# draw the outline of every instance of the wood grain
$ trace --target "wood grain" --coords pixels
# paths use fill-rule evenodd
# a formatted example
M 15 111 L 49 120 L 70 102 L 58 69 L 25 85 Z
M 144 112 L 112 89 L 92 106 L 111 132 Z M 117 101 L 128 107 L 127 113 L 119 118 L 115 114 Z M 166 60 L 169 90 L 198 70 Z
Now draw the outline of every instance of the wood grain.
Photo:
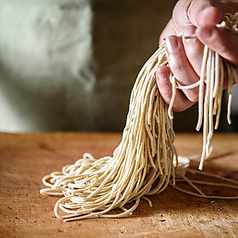
M 53 208 L 57 198 L 40 195 L 39 190 L 44 187 L 41 181 L 43 176 L 53 171 L 60 170 L 66 164 L 73 163 L 86 152 L 90 152 L 96 157 L 111 154 L 120 141 L 121 134 L 101 133 L 54 133 L 10 134 L 0 133 L 0 237 L 167 237 L 238 237 L 238 200 L 212 200 L 199 198 L 184 194 L 170 187 L 160 194 L 151 198 L 154 208 L 149 207 L 146 201 L 141 201 L 140 205 L 131 217 L 120 219 L 89 219 L 75 222 L 65 223 L 61 220 L 54 217 Z M 212 143 L 214 150 L 212 156 L 205 164 L 204 171 L 228 177 L 238 181 L 238 134 L 215 134 Z M 190 156 L 201 153 L 202 138 L 200 134 L 177 134 L 175 144 L 179 155 Z M 215 187 L 210 187 L 205 190 L 210 193 L 231 195 L 237 192 Z M 196 169 L 198 164 L 195 160 L 190 166 Z

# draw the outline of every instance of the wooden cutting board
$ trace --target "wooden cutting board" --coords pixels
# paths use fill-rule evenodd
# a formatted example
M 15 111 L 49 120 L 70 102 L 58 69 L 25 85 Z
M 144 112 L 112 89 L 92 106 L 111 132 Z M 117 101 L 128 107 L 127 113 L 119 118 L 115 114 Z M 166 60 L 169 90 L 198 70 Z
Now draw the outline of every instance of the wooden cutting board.
M 185 194 L 169 187 L 162 193 L 151 198 L 153 208 L 149 207 L 146 201 L 141 201 L 140 205 L 131 217 L 119 219 L 90 219 L 66 223 L 54 216 L 53 207 L 58 198 L 39 195 L 39 190 L 44 187 L 41 181 L 42 177 L 50 172 L 60 170 L 64 165 L 73 163 L 87 151 L 98 157 L 111 154 L 120 141 L 121 134 L 99 133 L 54 133 L 10 134 L 0 133 L 0 237 L 184 237 L 210 237 L 238 237 L 238 200 L 213 200 L 200 198 Z M 205 163 L 204 171 L 233 179 L 238 182 L 238 134 L 215 134 L 212 144 L 214 150 L 210 159 Z M 179 156 L 190 156 L 201 154 L 202 134 L 177 134 L 175 143 Z M 238 195 L 238 191 L 213 187 L 203 189 L 213 194 Z M 197 162 L 193 161 L 190 167 L 197 168 Z

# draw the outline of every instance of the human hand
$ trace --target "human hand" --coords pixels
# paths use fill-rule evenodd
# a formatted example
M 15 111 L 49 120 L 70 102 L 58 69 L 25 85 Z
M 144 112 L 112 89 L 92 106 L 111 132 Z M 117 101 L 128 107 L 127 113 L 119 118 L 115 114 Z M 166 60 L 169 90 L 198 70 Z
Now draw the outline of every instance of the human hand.
M 169 79 L 170 70 L 171 71 L 179 84 L 183 86 L 193 84 L 199 80 L 203 53 L 204 44 L 209 45 L 207 46 L 238 67 L 238 36 L 231 33 L 226 30 L 218 28 L 216 25 L 222 22 L 224 13 L 230 12 L 233 13 L 238 9 L 238 2 L 221 2 L 217 0 L 179 0 L 173 11 L 172 19 L 169 22 L 161 35 L 160 44 L 165 37 L 166 41 L 166 53 L 168 58 L 169 66 L 161 66 L 157 69 L 156 80 L 161 95 L 166 103 L 170 103 L 172 92 L 172 86 Z M 182 111 L 193 105 L 198 99 L 198 95 L 199 87 L 192 89 L 177 90 L 176 97 L 173 107 L 173 111 Z M 183 40 L 177 36 L 181 31 L 185 37 L 197 35 L 194 37 Z

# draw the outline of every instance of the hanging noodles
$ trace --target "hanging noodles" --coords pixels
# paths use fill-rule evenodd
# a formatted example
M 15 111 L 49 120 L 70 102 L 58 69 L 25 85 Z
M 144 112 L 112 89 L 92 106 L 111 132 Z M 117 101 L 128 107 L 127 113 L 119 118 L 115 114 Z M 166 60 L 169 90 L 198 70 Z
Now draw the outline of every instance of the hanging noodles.
M 210 145 L 211 139 L 213 135 L 214 129 L 218 129 L 221 110 L 222 97 L 223 91 L 224 69 L 225 67 L 227 71 L 228 89 L 227 121 L 231 125 L 231 111 L 232 91 L 234 82 L 238 85 L 238 78 L 235 69 L 234 65 L 225 60 L 215 52 L 209 48 L 205 44 L 201 72 L 200 81 L 192 85 L 187 86 L 183 86 L 175 85 L 175 79 L 171 81 L 173 85 L 180 89 L 190 89 L 199 86 L 199 90 L 198 113 L 199 113 L 197 125 L 195 130 L 200 130 L 202 124 L 203 122 L 203 148 L 199 167 L 200 171 L 203 167 L 204 159 L 210 155 Z M 238 13 L 234 14 L 226 14 L 222 23 L 218 27 L 224 28 L 237 35 L 238 35 Z M 213 116 L 216 116 L 215 125 L 213 121 Z M 205 98 L 204 95 L 204 86 L 206 83 Z M 169 112 L 169 116 L 171 117 L 172 112 Z M 172 110 L 172 104 L 169 108 Z M 173 97 L 175 97 L 175 90 Z
M 90 154 L 84 154 L 82 159 L 77 160 L 74 165 L 67 165 L 63 167 L 62 172 L 54 172 L 44 177 L 42 182 L 50 188 L 41 189 L 41 194 L 48 195 L 58 195 L 63 196 L 55 205 L 54 211 L 56 216 L 67 221 L 77 220 L 92 217 L 124 217 L 130 215 L 138 206 L 141 198 L 147 200 L 151 206 L 150 200 L 144 195 L 154 195 L 160 193 L 167 187 L 170 182 L 170 177 L 174 178 L 172 185 L 175 185 L 175 170 L 179 168 L 176 150 L 173 143 L 175 136 L 172 125 L 172 107 L 173 99 L 168 107 L 160 95 L 155 82 L 156 67 L 168 64 L 165 52 L 165 45 L 163 42 L 158 50 L 153 54 L 140 71 L 138 75 L 131 94 L 129 109 L 125 127 L 123 131 L 121 142 L 114 151 L 112 157 L 108 156 L 96 159 Z M 198 129 L 200 128 L 202 119 L 204 126 L 204 145 L 200 167 L 201 169 L 204 158 L 209 154 L 209 146 L 213 131 L 213 126 L 212 115 L 216 113 L 218 119 L 220 113 L 223 80 L 222 61 L 218 55 L 205 47 L 202 74 L 200 82 L 199 113 Z M 229 90 L 229 95 L 233 94 L 231 88 L 234 78 L 237 83 L 237 77 L 233 66 L 226 62 L 226 65 L 230 79 Z M 109 212 L 115 208 L 120 208 L 123 212 L 116 214 L 109 214 Z M 205 100 L 203 103 L 203 93 L 204 81 L 207 85 Z M 130 209 L 126 209 L 125 204 L 134 202 Z M 176 87 L 176 79 L 171 75 L 172 84 Z M 230 15 L 225 19 L 229 23 L 231 17 Z M 191 88 L 199 84 L 188 86 Z M 220 120 L 217 119 L 216 128 Z M 175 89 L 172 97 L 175 98 Z M 218 74 L 212 75 L 219 70 Z M 210 52 L 208 57 L 206 52 Z M 207 71 L 211 68 L 211 72 Z
M 65 220 L 81 219 L 88 217 L 119 217 L 126 216 L 134 211 L 138 205 L 141 198 L 145 195 L 152 195 L 157 194 L 166 188 L 172 173 L 174 173 L 173 159 L 177 155 L 173 144 L 174 138 L 174 132 L 172 126 L 172 121 L 167 115 L 168 107 L 160 96 L 155 81 L 155 75 L 157 67 L 162 64 L 167 62 L 165 57 L 164 46 L 159 48 L 143 67 L 139 74 L 132 91 L 126 125 L 123 132 L 121 142 L 114 151 L 112 157 L 107 156 L 97 160 L 93 158 L 90 154 L 86 154 L 73 165 L 69 165 L 64 167 L 61 172 L 57 172 L 45 177 L 43 181 L 45 185 L 51 187 L 40 191 L 43 194 L 65 195 L 57 203 L 55 207 L 55 213 L 57 217 L 61 217 L 58 211 L 58 207 L 66 213 L 72 213 L 72 215 L 63 216 Z M 121 208 L 123 212 L 116 215 L 107 215 L 105 214 L 117 207 Z M 134 202 L 136 203 L 128 210 L 124 209 L 124 204 Z

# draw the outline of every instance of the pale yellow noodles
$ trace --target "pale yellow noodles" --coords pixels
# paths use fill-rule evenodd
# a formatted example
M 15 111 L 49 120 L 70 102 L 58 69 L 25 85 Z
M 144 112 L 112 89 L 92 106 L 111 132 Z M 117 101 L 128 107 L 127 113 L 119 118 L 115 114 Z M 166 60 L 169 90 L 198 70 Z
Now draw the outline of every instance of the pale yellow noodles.
M 167 62 L 164 51 L 164 46 L 161 46 L 148 61 L 141 70 L 136 81 L 133 89 L 131 95 L 129 110 L 125 127 L 122 136 L 121 142 L 114 151 L 112 157 L 106 157 L 96 160 L 90 154 L 86 154 L 73 165 L 65 166 L 61 172 L 53 173 L 43 179 L 44 184 L 50 188 L 42 189 L 40 193 L 44 194 L 65 195 L 57 203 L 55 207 L 55 213 L 57 217 L 62 217 L 59 212 L 59 207 L 63 212 L 71 214 L 63 217 L 66 221 L 91 217 L 119 217 L 126 216 L 134 211 L 138 205 L 140 199 L 145 195 L 152 195 L 157 194 L 162 191 L 167 187 L 170 178 L 174 171 L 173 159 L 176 158 L 176 151 L 173 144 L 174 138 L 174 132 L 172 126 L 172 121 L 168 116 L 168 107 L 164 102 L 160 96 L 155 81 L 155 73 L 158 66 Z M 114 208 L 121 208 L 124 212 L 117 214 L 106 214 Z M 134 202 L 130 209 L 125 209 L 124 204 Z
M 228 87 L 228 97 L 227 116 L 227 120 L 230 125 L 231 123 L 231 110 L 232 90 L 234 82 L 238 83 L 237 74 L 233 65 L 227 61 L 226 61 L 215 52 L 205 46 L 204 51 L 201 73 L 199 84 L 199 91 L 198 114 L 199 112 L 197 127 L 195 128 L 199 131 L 203 122 L 203 147 L 201 159 L 199 167 L 200 171 L 202 169 L 205 158 L 209 156 L 210 152 L 210 145 L 211 139 L 213 135 L 214 129 L 218 129 L 220 115 L 221 111 L 221 106 L 223 90 L 224 72 L 225 67 L 227 71 Z M 238 35 L 238 13 L 234 14 L 236 15 L 226 14 L 225 19 L 219 26 L 225 28 L 233 33 Z M 214 127 L 213 117 L 216 116 L 215 126 Z M 204 86 L 206 83 L 205 98 L 204 95 Z M 195 87 L 192 84 L 191 87 L 187 86 L 187 89 Z
M 133 88 L 131 95 L 128 115 L 120 144 L 114 151 L 112 157 L 108 156 L 98 159 L 93 158 L 91 154 L 84 154 L 82 159 L 77 160 L 74 165 L 66 165 L 61 172 L 54 172 L 44 177 L 43 182 L 48 188 L 42 189 L 40 192 L 45 195 L 58 195 L 63 196 L 56 204 L 54 209 L 55 215 L 69 221 L 92 217 L 122 217 L 130 215 L 137 207 L 141 198 L 147 200 L 151 206 L 151 202 L 144 195 L 154 195 L 160 193 L 167 187 L 170 182 L 171 177 L 174 178 L 172 185 L 175 183 L 175 170 L 181 168 L 185 169 L 183 164 L 178 166 L 178 161 L 175 148 L 173 143 L 175 137 L 172 125 L 172 108 L 176 90 L 176 79 L 171 74 L 171 81 L 173 85 L 173 95 L 171 103 L 168 107 L 164 102 L 160 95 L 155 82 L 155 75 L 157 67 L 163 65 L 168 65 L 165 50 L 164 42 L 145 64 L 139 73 Z M 198 130 L 203 122 L 204 126 L 204 146 L 201 163 L 199 168 L 201 168 L 205 157 L 209 154 L 209 148 L 210 142 L 213 132 L 213 113 L 219 117 L 220 111 L 223 80 L 222 61 L 214 52 L 205 47 L 202 74 L 200 82 L 187 87 L 190 88 L 200 85 L 199 111 Z M 237 80 L 235 73 L 234 67 L 226 63 L 231 76 L 230 81 Z M 186 178 L 182 172 L 182 178 L 186 180 L 192 187 L 196 189 L 201 196 L 205 196 L 202 192 L 195 187 L 194 183 Z M 122 212 L 114 214 L 109 212 L 116 208 L 120 208 Z M 203 101 L 204 81 L 206 84 L 206 95 Z M 231 87 L 233 83 L 229 83 L 229 94 L 232 94 Z M 126 209 L 125 204 L 132 203 L 131 207 Z M 219 124 L 217 119 L 216 127 Z

